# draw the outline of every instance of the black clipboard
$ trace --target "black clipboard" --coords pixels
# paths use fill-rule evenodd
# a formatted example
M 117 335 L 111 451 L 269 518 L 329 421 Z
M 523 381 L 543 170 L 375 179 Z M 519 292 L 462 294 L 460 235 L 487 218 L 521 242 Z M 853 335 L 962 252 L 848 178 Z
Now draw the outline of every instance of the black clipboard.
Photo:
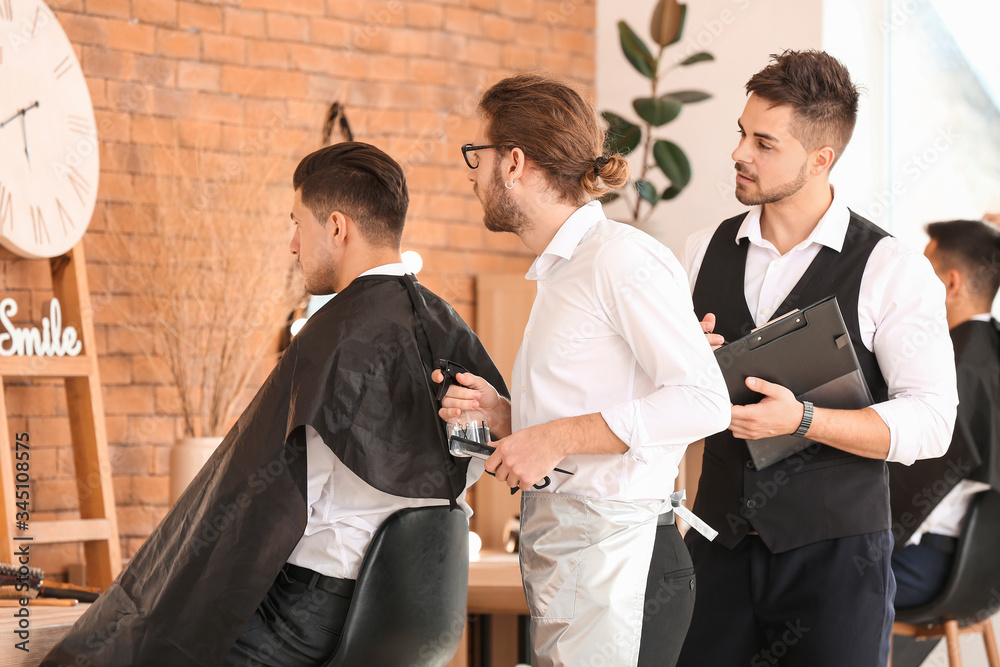
M 830 296 L 804 309 L 793 311 L 716 350 L 715 354 L 727 385 L 732 404 L 745 405 L 759 402 L 764 396 L 746 387 L 746 377 L 758 377 L 790 389 L 800 401 L 808 400 L 818 407 L 838 409 L 859 409 L 872 405 L 873 399 L 859 364 L 836 297 Z M 814 441 L 790 435 L 746 441 L 756 469 L 761 470 L 811 445 Z

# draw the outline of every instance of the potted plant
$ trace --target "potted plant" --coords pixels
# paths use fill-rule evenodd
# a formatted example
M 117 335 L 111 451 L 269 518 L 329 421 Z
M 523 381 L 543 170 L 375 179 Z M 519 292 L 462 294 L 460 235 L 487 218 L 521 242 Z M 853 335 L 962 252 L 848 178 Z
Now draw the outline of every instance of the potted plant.
M 695 53 L 675 64 L 669 66 L 663 56 L 667 47 L 677 44 L 682 37 L 687 7 L 676 0 L 659 0 L 652 15 L 650 31 L 653 42 L 659 47 L 655 57 L 648 46 L 624 20 L 618 23 L 622 51 L 631 65 L 651 83 L 649 95 L 633 99 L 632 106 L 640 121 L 636 124 L 611 111 L 604 111 L 602 115 L 608 124 L 608 148 L 610 152 L 628 155 L 638 150 L 638 174 L 633 183 L 604 197 L 602 201 L 612 201 L 622 196 L 628 203 L 630 223 L 639 224 L 646 221 L 660 202 L 676 197 L 690 181 L 692 174 L 690 163 L 683 149 L 674 142 L 654 136 L 654 131 L 677 119 L 685 105 L 708 100 L 712 95 L 699 90 L 675 90 L 661 94 L 660 89 L 663 78 L 674 69 L 714 60 L 712 54 L 703 51 Z M 661 192 L 651 181 L 657 170 L 670 182 Z

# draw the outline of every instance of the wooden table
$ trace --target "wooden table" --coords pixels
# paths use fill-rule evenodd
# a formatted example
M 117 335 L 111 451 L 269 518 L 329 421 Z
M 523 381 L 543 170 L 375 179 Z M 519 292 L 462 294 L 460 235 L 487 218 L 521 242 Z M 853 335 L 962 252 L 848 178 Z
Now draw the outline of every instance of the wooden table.
M 15 608 L 0 608 L 0 665 L 7 667 L 34 667 L 38 665 L 50 649 L 63 638 L 73 624 L 91 606 L 85 602 L 71 607 L 28 606 L 30 621 L 29 653 L 15 648 L 15 643 L 22 641 L 13 633 L 18 627 L 18 620 L 12 615 L 19 609 Z

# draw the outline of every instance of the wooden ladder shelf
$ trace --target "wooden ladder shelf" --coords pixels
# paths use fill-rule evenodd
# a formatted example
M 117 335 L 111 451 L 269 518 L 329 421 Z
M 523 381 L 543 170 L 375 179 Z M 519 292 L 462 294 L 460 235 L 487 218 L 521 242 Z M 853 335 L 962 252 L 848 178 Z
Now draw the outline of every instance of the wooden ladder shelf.
M 88 584 L 105 590 L 121 570 L 121 550 L 119 540 L 95 339 L 94 325 L 86 272 L 86 264 L 82 239 L 68 254 L 49 259 L 54 295 L 62 305 L 64 322 L 77 328 L 82 344 L 81 355 L 74 357 L 0 357 L 0 382 L 8 378 L 64 378 L 81 519 L 43 522 L 29 519 L 27 531 L 17 530 L 17 519 L 16 474 L 4 392 L 0 389 L 0 436 L 4 445 L 0 455 L 0 558 L 17 565 L 16 552 L 24 545 L 77 542 L 84 543 Z

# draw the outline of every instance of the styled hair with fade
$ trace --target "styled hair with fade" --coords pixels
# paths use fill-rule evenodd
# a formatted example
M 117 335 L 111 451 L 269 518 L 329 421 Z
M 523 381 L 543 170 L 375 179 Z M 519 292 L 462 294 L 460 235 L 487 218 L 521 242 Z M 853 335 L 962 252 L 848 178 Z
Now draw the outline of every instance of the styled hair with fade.
M 974 294 L 978 295 L 985 302 L 992 302 L 1000 287 L 1000 230 L 987 222 L 968 220 L 954 220 L 930 223 L 926 226 L 926 230 L 932 241 L 936 243 L 934 257 L 946 268 L 959 270 L 968 282 Z
M 367 241 L 373 245 L 399 248 L 409 201 L 407 185 L 400 165 L 387 154 L 370 144 L 359 142 L 342 142 L 319 149 L 302 159 L 293 174 L 293 188 L 301 191 L 302 202 L 323 225 L 334 211 L 340 211 L 351 218 Z
M 853 134 L 858 114 L 859 89 L 851 80 L 849 72 L 841 62 L 823 51 L 813 50 L 798 51 L 787 50 L 780 54 L 772 54 L 770 64 L 749 79 L 746 85 L 747 95 L 753 93 L 774 106 L 787 105 L 793 109 L 792 133 L 808 152 L 828 144 L 835 152 L 834 164 L 841 157 Z

